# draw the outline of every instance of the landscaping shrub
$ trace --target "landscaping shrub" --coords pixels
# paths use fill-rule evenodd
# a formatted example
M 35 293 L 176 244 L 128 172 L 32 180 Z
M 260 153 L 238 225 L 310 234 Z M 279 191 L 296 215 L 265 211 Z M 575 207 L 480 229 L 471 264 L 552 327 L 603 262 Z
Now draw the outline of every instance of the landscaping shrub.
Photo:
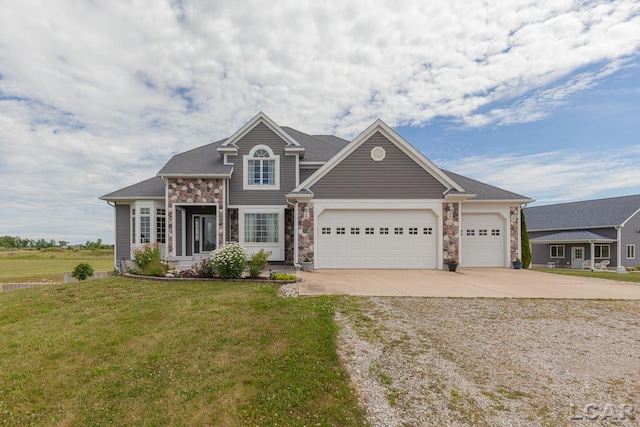
M 147 276 L 164 277 L 167 272 L 167 266 L 162 262 L 157 260 L 153 260 L 147 264 L 144 269 L 141 270 L 142 275 Z
M 296 280 L 297 276 L 295 274 L 277 273 L 272 273 L 270 277 L 270 279 L 275 280 Z
M 524 209 L 521 209 L 521 235 L 522 255 L 522 259 L 523 267 L 526 269 L 530 268 L 530 266 L 532 259 L 532 255 L 531 250 L 527 228 L 525 216 Z
M 260 278 L 261 274 L 268 266 L 268 257 L 272 254 L 261 249 L 259 252 L 251 256 L 248 262 L 249 276 L 250 278 L 255 279 Z
M 133 250 L 134 256 L 134 260 L 139 268 L 143 271 L 153 262 L 161 262 L 161 253 L 160 246 L 157 242 L 152 244 L 145 244 Z
M 194 266 L 195 275 L 200 278 L 212 278 L 216 276 L 216 272 L 212 261 L 205 258 L 198 264 Z
M 247 263 L 246 251 L 237 243 L 230 243 L 213 252 L 210 259 L 214 269 L 220 278 L 227 279 L 237 279 L 241 277 Z
M 79 263 L 74 269 L 71 274 L 72 277 L 80 281 L 83 281 L 90 277 L 94 275 L 94 269 L 90 264 L 86 263 Z

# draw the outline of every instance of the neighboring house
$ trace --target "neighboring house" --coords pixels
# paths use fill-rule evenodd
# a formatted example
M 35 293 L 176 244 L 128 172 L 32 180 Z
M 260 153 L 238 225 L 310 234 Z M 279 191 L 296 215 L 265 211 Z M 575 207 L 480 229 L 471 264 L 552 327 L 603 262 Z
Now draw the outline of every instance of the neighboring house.
M 583 266 L 591 269 L 603 261 L 609 261 L 609 267 L 621 270 L 625 267 L 638 266 L 640 263 L 636 257 L 636 248 L 640 243 L 640 195 L 628 196 L 526 208 L 525 213 L 528 232 L 532 246 L 532 263 L 540 265 L 554 264 L 572 268 L 582 268 L 584 261 L 590 261 Z
M 520 207 L 531 199 L 440 169 L 383 122 L 378 119 L 351 142 L 329 135 L 309 135 L 291 128 L 279 126 L 261 112 L 228 138 L 173 156 L 155 177 L 100 197 L 114 206 L 116 258 L 130 260 L 135 248 L 148 242 L 160 242 L 167 260 L 187 266 L 229 241 L 237 241 L 251 253 L 264 249 L 271 252 L 270 260 L 294 263 L 309 257 L 315 268 L 420 268 L 441 269 L 450 258 L 457 258 L 463 267 L 507 267 L 520 256 Z

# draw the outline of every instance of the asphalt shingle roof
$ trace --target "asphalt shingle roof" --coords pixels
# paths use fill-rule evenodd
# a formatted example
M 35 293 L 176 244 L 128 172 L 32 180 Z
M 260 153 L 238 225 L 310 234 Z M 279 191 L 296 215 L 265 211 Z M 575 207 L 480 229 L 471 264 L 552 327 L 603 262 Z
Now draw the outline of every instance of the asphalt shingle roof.
M 443 172 L 456 182 L 464 189 L 466 193 L 475 194 L 478 196 L 470 200 L 529 200 L 527 197 L 487 184 L 449 171 L 443 170 Z
M 309 135 L 289 127 L 284 126 L 280 128 L 288 134 L 305 148 L 304 161 L 327 161 L 330 159 L 347 145 L 349 144 L 349 141 L 334 136 L 322 135 Z
M 531 207 L 525 209 L 528 231 L 543 230 L 589 228 L 619 226 L 640 209 L 640 195 L 627 196 L 551 205 Z
M 605 236 L 585 230 L 578 230 L 574 231 L 565 231 L 554 233 L 548 235 L 532 238 L 529 240 L 532 242 L 552 242 L 559 241 L 557 242 L 586 241 L 593 241 L 599 240 L 606 241 L 614 241 L 616 240 Z
M 180 153 L 173 156 L 158 173 L 158 175 L 172 175 L 176 174 L 189 175 L 227 175 L 232 171 L 232 166 L 224 164 L 223 157 L 218 153 L 217 149 L 226 139 L 215 142 Z
M 154 177 L 143 181 L 107 194 L 99 198 L 104 200 L 119 199 L 148 198 L 165 198 L 165 184 L 162 178 L 158 177 Z

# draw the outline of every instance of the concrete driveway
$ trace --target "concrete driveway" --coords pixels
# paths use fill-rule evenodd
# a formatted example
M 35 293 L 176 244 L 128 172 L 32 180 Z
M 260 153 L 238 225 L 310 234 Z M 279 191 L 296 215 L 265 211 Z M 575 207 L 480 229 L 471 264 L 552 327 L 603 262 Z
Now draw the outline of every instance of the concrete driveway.
M 560 298 L 583 299 L 640 299 L 640 285 L 630 283 L 571 276 L 567 276 L 528 270 L 518 270 L 503 268 L 462 268 L 455 272 L 436 270 L 317 270 L 309 272 L 300 271 L 299 275 L 303 280 L 299 288 L 299 296 L 308 296 L 332 294 L 341 294 L 371 296 L 463 297 L 516 298 Z M 612 278 L 617 274 L 612 272 Z

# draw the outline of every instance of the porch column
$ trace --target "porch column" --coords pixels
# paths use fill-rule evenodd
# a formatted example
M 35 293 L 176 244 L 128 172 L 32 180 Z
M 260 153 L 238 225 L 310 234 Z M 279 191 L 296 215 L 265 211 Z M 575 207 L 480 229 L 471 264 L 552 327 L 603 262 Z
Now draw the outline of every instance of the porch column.
M 594 241 L 590 241 L 590 270 L 593 271 L 594 271 L 595 267 L 595 245 Z
M 628 273 L 621 263 L 622 257 L 622 241 L 621 228 L 622 227 L 618 226 L 616 227 L 617 233 L 617 265 L 616 272 L 619 274 L 626 274 Z

